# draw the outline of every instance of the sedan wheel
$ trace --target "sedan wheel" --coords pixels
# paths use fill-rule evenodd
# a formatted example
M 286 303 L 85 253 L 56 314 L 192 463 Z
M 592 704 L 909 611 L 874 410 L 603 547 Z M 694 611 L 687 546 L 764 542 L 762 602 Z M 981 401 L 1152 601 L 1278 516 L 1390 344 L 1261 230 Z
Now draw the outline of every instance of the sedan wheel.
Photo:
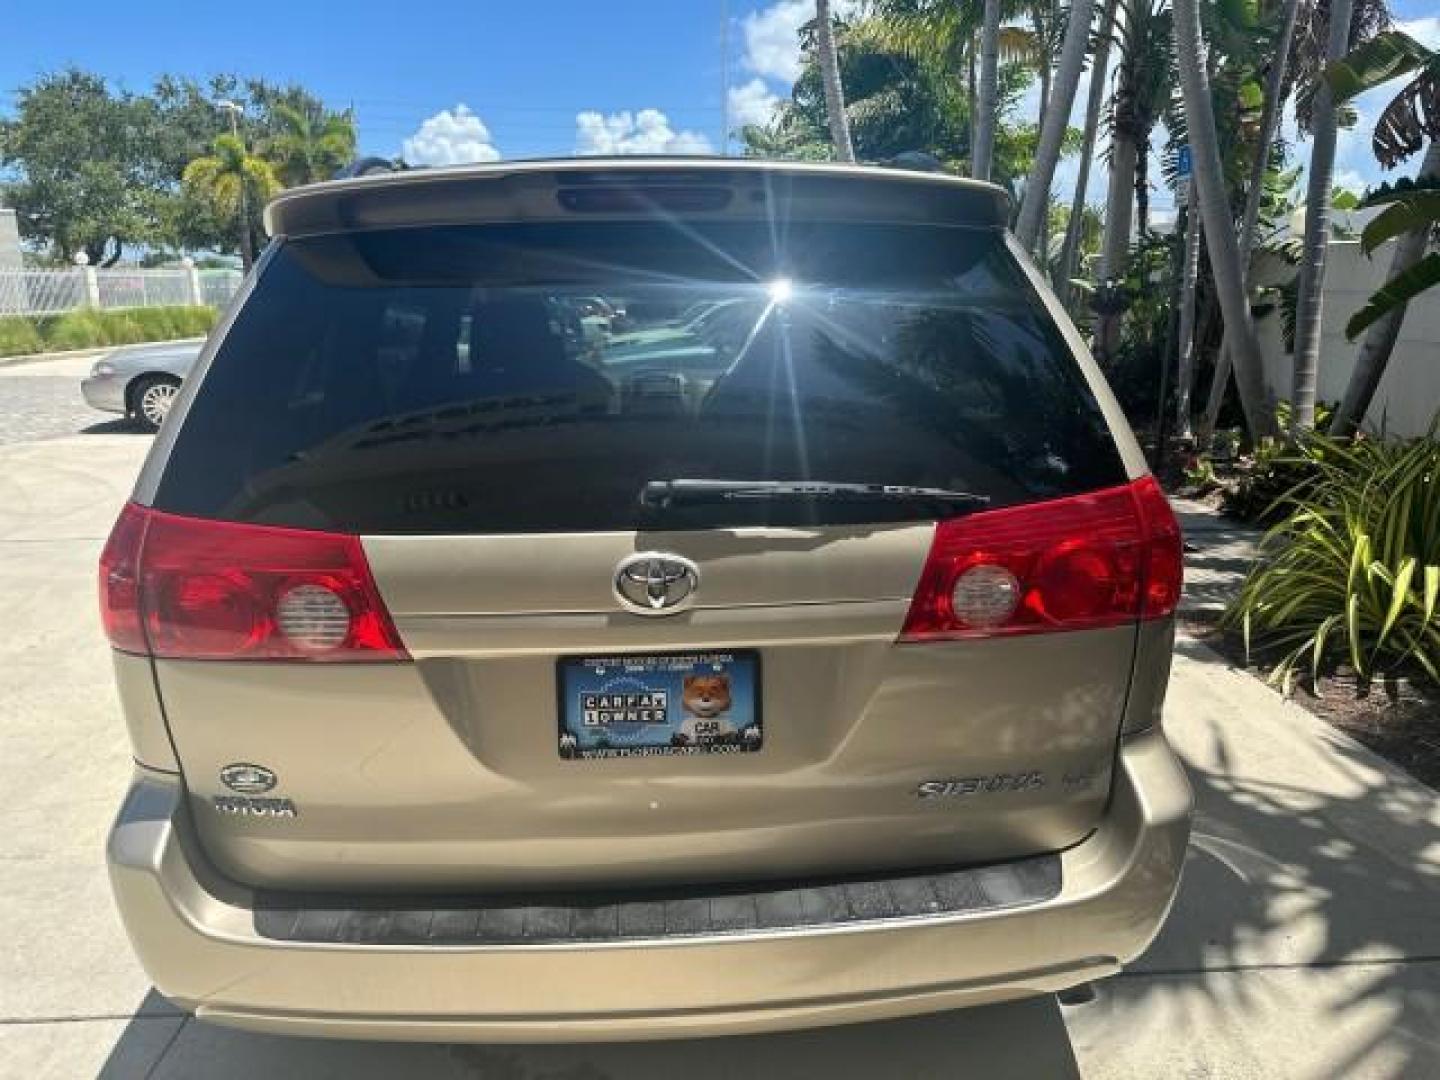
M 179 390 L 179 382 L 171 379 L 157 378 L 147 378 L 137 387 L 134 396 L 136 418 L 145 429 L 152 431 L 158 429 L 170 410 Z

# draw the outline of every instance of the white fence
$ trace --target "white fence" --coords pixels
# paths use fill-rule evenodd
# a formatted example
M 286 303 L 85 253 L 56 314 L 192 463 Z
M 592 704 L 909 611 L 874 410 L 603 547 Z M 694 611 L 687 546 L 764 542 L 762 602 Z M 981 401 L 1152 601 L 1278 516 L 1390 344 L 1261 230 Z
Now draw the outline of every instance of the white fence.
M 236 291 L 243 275 L 237 270 L 205 270 L 185 267 L 153 269 L 75 267 L 68 269 L 26 270 L 0 270 L 0 315 L 53 315 L 85 307 L 104 309 L 203 304 L 222 308 Z

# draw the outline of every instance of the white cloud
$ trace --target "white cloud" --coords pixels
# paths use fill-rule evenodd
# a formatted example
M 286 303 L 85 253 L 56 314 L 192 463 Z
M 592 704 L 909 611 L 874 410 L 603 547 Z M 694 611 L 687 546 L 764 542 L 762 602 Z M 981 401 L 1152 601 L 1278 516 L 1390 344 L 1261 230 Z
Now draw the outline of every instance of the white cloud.
M 575 154 L 582 155 L 704 154 L 714 152 L 709 139 L 701 133 L 687 130 L 675 131 L 666 115 L 660 110 L 651 108 L 632 113 L 628 110 L 605 115 L 597 111 L 586 111 L 576 115 Z
M 1440 49 L 1440 17 L 1434 16 L 1430 16 L 1411 20 L 1396 20 L 1395 28 L 1409 35 L 1432 49 Z
M 1368 185 L 1367 179 L 1358 171 L 1352 169 L 1336 170 L 1333 176 L 1332 185 L 1358 194 L 1364 191 Z
M 745 49 L 742 61 L 747 69 L 759 76 L 790 84 L 798 78 L 802 68 L 802 57 L 798 30 L 815 16 L 814 0 L 779 0 L 747 15 L 740 22 Z M 831 10 L 842 19 L 851 16 L 861 7 L 860 0 L 836 0 Z
M 498 160 L 501 156 L 488 129 L 478 116 L 462 103 L 453 110 L 444 109 L 425 120 L 414 134 L 403 141 L 402 150 L 404 159 L 411 164 L 436 165 L 451 165 Z
M 756 77 L 738 87 L 731 87 L 728 92 L 728 109 L 731 125 L 737 129 L 747 125 L 768 126 L 781 99 L 770 89 L 762 78 Z
M 798 33 L 800 27 L 814 15 L 814 4 L 808 0 L 781 0 L 769 6 L 746 15 L 741 23 L 745 47 L 744 61 L 747 68 L 759 75 L 792 84 L 801 72 L 801 54 Z

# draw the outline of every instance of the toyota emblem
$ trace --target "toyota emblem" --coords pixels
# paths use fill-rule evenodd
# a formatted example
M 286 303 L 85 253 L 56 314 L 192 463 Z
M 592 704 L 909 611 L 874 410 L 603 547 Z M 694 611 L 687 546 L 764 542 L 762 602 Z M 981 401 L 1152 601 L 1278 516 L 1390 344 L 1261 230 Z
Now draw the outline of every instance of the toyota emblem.
M 619 564 L 614 575 L 614 593 L 621 605 L 634 613 L 649 615 L 668 615 L 684 610 L 692 604 L 699 584 L 699 569 L 691 560 L 668 554 L 645 552 L 628 557 Z

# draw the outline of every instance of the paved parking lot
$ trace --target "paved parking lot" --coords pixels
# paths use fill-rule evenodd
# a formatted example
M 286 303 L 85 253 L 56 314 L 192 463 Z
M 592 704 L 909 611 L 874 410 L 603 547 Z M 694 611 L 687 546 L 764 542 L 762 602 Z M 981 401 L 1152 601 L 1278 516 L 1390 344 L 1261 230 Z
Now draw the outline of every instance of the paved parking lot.
M 130 768 L 92 594 L 94 561 L 150 439 L 109 430 L 80 436 L 72 429 L 0 445 L 0 756 L 8 789 L 0 807 L 0 1077 L 414 1077 L 552 1080 L 755 1077 L 1435 1077 L 1440 1073 L 1440 819 L 1436 796 L 1191 641 L 1179 644 L 1168 725 L 1190 768 L 1200 808 L 1185 884 L 1170 923 L 1152 951 L 1126 975 L 1099 985 L 1093 1002 L 1065 1007 L 1050 999 L 845 1029 L 698 1042 L 535 1048 L 317 1042 L 230 1032 L 182 1017 L 153 993 L 130 953 L 110 903 L 102 860 L 103 835 Z M 74 377 L 0 369 L 0 415 L 36 388 L 16 390 L 15 380 Z
M 79 383 L 101 353 L 94 353 L 47 361 L 14 363 L 0 366 L 0 445 L 59 437 L 94 429 L 104 432 L 125 429 L 119 418 L 90 409 L 80 397 Z

